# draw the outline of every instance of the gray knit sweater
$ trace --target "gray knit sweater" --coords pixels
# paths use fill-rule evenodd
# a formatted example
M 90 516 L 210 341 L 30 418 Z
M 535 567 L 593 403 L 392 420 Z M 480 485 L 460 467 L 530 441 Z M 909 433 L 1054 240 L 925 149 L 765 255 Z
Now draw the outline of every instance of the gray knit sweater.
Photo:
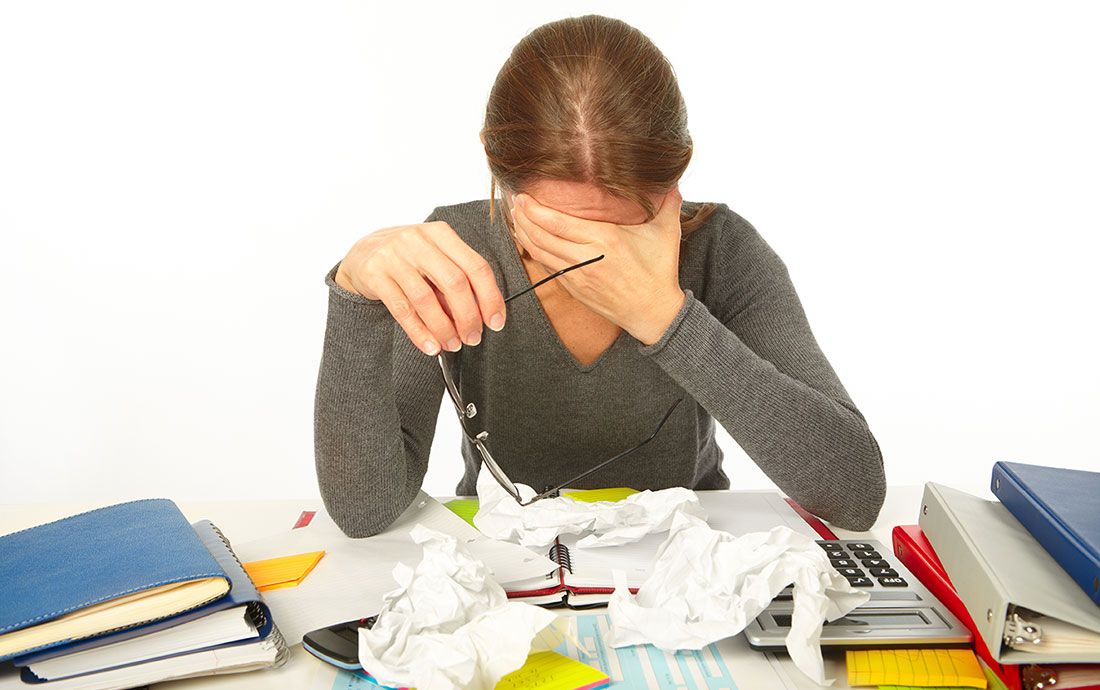
M 675 398 L 684 398 L 652 442 L 585 480 L 578 488 L 621 486 L 656 489 L 678 486 L 700 489 L 730 488 L 714 433 L 716 419 L 784 493 L 808 510 L 842 528 L 865 530 L 875 522 L 885 496 L 884 467 L 877 441 L 816 342 L 784 264 L 751 224 L 724 204 L 682 243 L 679 279 L 687 300 L 660 340 L 646 347 L 625 332 L 591 365 L 582 366 L 559 339 L 533 291 L 509 303 L 505 327 L 497 333 L 486 328 L 479 346 L 464 346 L 455 358 L 462 396 L 478 406 L 472 426 L 489 431 L 487 446 L 512 479 L 540 489 L 557 484 L 645 439 Z M 386 528 L 415 498 L 425 474 L 445 385 L 436 360 L 415 348 L 382 303 L 348 292 L 334 282 L 336 266 L 325 276 L 329 292 L 328 318 L 315 401 L 316 470 L 324 504 L 340 528 L 351 537 L 369 536 Z M 491 223 L 487 199 L 434 208 L 428 220 L 446 220 L 466 243 L 490 262 L 503 295 L 531 285 L 498 207 Z M 465 472 L 455 492 L 473 495 L 480 461 L 476 448 L 459 434 Z M 701 204 L 684 201 L 685 211 Z

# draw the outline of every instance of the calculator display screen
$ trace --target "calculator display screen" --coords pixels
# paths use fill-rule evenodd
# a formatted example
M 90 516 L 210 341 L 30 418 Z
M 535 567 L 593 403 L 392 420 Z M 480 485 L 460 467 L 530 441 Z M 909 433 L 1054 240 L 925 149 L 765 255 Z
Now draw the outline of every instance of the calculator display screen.
M 861 612 L 847 615 L 831 622 L 826 621 L 824 625 L 856 627 L 860 626 L 881 628 L 886 627 L 926 627 L 930 622 L 918 612 Z M 791 627 L 791 616 L 787 614 L 773 614 L 773 619 L 778 627 Z

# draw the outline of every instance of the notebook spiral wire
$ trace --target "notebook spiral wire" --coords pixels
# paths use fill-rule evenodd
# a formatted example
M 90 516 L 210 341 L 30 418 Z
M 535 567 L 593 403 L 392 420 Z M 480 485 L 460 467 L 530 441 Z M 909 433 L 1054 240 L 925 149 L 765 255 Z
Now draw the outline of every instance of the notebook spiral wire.
M 570 575 L 573 573 L 570 550 L 566 546 L 560 543 L 555 543 L 550 549 L 548 553 L 548 558 L 556 563 L 561 567 L 569 571 Z
M 271 629 L 264 643 L 274 644 L 277 651 L 276 657 L 272 667 L 282 667 L 289 658 L 289 647 L 274 621 L 270 621 Z M 269 622 L 265 608 L 257 602 L 248 602 L 247 609 L 249 616 L 258 629 L 265 627 Z M 230 553 L 247 577 L 248 576 L 239 558 L 234 551 L 229 541 L 220 528 L 209 521 L 212 529 L 217 536 L 225 545 Z

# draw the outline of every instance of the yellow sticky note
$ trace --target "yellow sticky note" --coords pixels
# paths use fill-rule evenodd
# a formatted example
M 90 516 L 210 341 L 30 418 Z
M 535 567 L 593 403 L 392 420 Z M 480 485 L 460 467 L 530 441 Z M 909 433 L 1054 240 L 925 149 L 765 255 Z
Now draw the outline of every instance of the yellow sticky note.
M 618 488 L 563 490 L 561 494 L 576 501 L 587 502 L 610 501 L 613 502 L 620 501 L 633 494 L 638 493 L 635 489 L 623 487 Z
M 983 689 L 987 687 L 987 681 L 975 653 L 969 649 L 871 649 L 867 650 L 847 650 L 846 655 L 849 685 L 941 687 L 958 686 Z
M 274 589 L 299 585 L 325 555 L 325 551 L 318 551 L 251 562 L 243 564 L 245 570 L 260 592 Z
M 475 526 L 473 520 L 479 508 L 479 501 L 476 499 L 454 499 L 443 504 L 449 509 L 472 526 Z
M 609 677 L 597 669 L 552 651 L 533 652 L 522 667 L 504 676 L 495 686 L 495 690 L 577 690 L 606 687 L 609 682 Z

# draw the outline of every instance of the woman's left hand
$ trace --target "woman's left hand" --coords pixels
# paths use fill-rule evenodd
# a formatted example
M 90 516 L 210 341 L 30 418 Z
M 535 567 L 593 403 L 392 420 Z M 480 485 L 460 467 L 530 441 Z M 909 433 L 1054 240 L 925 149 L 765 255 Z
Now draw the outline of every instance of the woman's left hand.
M 602 254 L 603 259 L 555 278 L 572 296 L 593 311 L 624 329 L 643 344 L 650 345 L 659 340 L 683 305 L 685 295 L 679 284 L 679 249 L 682 235 L 680 221 L 682 198 L 677 186 L 667 193 L 657 214 L 650 222 L 637 225 L 622 225 L 579 218 L 542 205 L 528 194 L 516 194 L 513 204 L 516 237 L 534 260 L 553 273 Z

